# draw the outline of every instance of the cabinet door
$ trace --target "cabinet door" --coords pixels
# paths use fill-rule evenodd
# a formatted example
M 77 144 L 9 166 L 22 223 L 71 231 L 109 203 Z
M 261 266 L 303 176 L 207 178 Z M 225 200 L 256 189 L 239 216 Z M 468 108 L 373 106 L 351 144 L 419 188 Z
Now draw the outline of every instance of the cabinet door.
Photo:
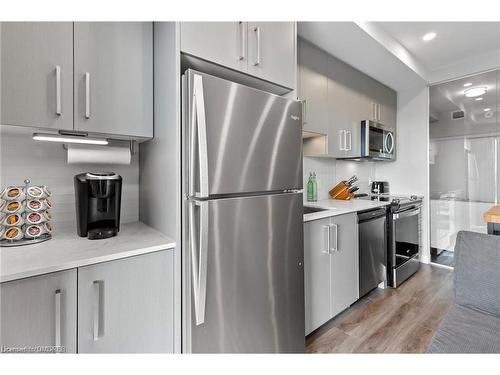
M 359 291 L 358 240 L 357 216 L 355 213 L 344 215 L 336 216 L 332 218 L 333 231 L 332 240 L 335 244 L 336 250 L 331 252 L 331 304 L 332 316 L 337 315 L 348 307 L 358 299 Z
M 173 251 L 168 250 L 80 268 L 78 268 L 78 351 L 82 353 L 106 353 L 173 352 Z
M 246 72 L 248 59 L 247 48 L 247 22 L 181 22 L 180 27 L 181 48 L 182 52 L 237 70 Z
M 1 57 L 1 93 L 0 124 L 62 129 L 73 129 L 73 24 L 69 22 L 2 22 L 0 31 Z
M 303 114 L 304 130 L 324 134 L 328 134 L 328 88 L 327 67 L 328 61 L 327 54 L 321 50 L 305 41 L 301 40 L 299 46 L 299 97 L 305 101 Z
M 65 353 L 76 353 L 76 331 L 77 319 L 76 308 L 77 304 L 76 295 L 77 282 L 76 270 L 69 270 L 60 272 L 3 283 L 0 285 L 1 307 L 0 343 L 4 348 L 17 348 L 43 346 L 53 347 L 60 346 Z
M 142 137 L 153 137 L 153 35 L 151 22 L 75 22 L 74 27 L 74 91 L 75 113 L 74 118 L 75 130 L 108 134 Z
M 255 76 L 291 89 L 295 88 L 296 44 L 295 22 L 248 22 L 248 73 Z
M 389 88 L 382 85 L 382 87 L 379 91 L 379 103 L 380 110 L 379 117 L 379 121 L 387 127 L 393 130 L 396 130 L 397 104 L 397 93 Z
M 331 310 L 331 296 L 332 292 L 331 288 L 330 271 L 330 254 L 328 254 L 328 227 L 330 223 L 330 218 L 311 221 L 304 223 L 304 254 L 305 276 L 305 295 L 306 335 L 319 327 L 326 322 L 332 317 Z

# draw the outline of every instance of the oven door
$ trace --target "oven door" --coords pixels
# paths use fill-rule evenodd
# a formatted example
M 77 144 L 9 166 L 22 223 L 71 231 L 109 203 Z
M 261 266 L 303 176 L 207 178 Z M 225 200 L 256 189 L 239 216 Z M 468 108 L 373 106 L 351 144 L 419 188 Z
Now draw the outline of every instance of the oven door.
M 414 258 L 418 257 L 421 245 L 420 234 L 420 228 L 421 206 L 413 207 L 405 211 L 397 212 L 392 215 L 393 219 L 393 229 L 392 233 L 393 237 L 393 243 L 392 264 L 394 268 L 400 267 Z

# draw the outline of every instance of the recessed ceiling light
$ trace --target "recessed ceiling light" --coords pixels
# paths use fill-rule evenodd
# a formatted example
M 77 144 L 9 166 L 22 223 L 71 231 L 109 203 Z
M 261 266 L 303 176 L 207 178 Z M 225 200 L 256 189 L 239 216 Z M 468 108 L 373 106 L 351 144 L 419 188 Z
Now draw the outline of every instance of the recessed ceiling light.
M 469 83 L 466 83 L 462 86 L 467 87 L 473 86 L 472 85 L 472 83 L 468 82 Z
M 437 34 L 434 32 L 430 32 L 426 34 L 421 38 L 425 41 L 429 41 L 435 38 Z
M 467 97 L 475 97 L 484 95 L 487 92 L 486 87 L 473 87 L 475 88 L 471 88 L 464 91 L 464 95 Z
M 491 108 L 485 108 L 482 110 L 486 112 L 491 111 Z
M 482 101 L 483 99 L 483 97 L 479 97 L 474 99 L 477 101 Z

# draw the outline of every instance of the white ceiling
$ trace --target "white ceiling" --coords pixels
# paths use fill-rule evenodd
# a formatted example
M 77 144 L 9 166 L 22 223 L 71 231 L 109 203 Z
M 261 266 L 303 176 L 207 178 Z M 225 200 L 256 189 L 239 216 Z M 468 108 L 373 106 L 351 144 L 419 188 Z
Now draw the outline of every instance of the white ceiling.
M 447 76 L 452 75 L 456 77 L 498 67 L 500 66 L 500 22 L 372 22 L 377 26 L 381 28 L 410 52 L 414 57 L 420 61 L 431 74 L 431 81 L 453 78 Z M 429 32 L 435 32 L 437 35 L 435 39 L 426 42 L 422 40 L 423 35 Z

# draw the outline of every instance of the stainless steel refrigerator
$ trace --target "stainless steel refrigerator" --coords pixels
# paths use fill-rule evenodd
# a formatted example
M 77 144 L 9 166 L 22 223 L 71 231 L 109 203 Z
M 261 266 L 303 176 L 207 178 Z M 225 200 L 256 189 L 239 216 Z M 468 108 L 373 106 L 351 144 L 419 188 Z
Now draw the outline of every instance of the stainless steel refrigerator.
M 183 348 L 185 352 L 202 353 L 279 353 L 304 351 L 304 304 L 302 182 L 302 116 L 300 103 L 193 70 L 187 70 L 183 76 L 183 124 L 182 128 L 183 222 Z

